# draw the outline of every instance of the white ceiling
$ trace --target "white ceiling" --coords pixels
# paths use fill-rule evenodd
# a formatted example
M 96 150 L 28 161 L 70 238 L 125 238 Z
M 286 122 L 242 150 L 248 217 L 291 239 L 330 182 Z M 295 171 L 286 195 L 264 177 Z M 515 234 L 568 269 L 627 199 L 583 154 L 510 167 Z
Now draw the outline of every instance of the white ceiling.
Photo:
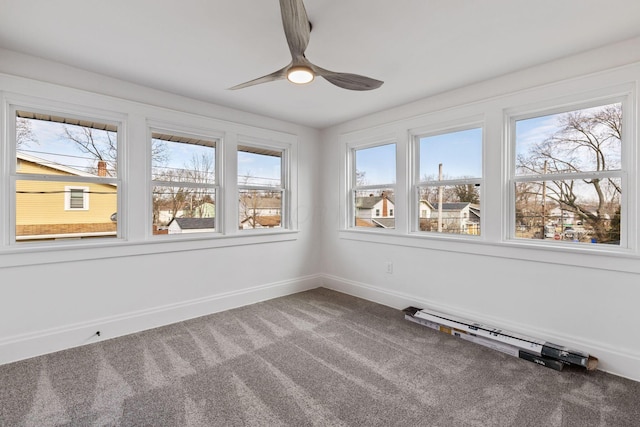
M 0 47 L 37 56 L 155 88 L 222 105 L 318 128 L 326 127 L 445 91 L 569 55 L 640 35 L 640 0 L 305 0 L 305 6 L 313 28 L 306 56 L 315 64 L 331 70 L 366 75 L 386 82 L 381 88 L 363 93 L 339 88 L 320 78 L 305 86 L 296 86 L 286 81 L 273 82 L 234 91 L 227 88 L 272 72 L 288 64 L 291 59 L 283 32 L 278 0 L 0 0 Z

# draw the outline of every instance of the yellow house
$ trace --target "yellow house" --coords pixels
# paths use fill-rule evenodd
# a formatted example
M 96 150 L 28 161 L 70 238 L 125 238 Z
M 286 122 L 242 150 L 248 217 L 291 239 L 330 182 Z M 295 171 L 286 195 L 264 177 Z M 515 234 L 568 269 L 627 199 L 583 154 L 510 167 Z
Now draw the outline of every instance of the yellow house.
M 34 180 L 16 179 L 16 241 L 70 238 L 105 237 L 115 237 L 117 229 L 115 219 L 111 217 L 117 210 L 117 186 L 109 183 L 83 182 L 76 179 L 67 181 L 59 180 L 58 176 L 81 176 L 95 178 L 106 175 L 105 162 L 98 162 L 98 175 L 90 174 L 70 167 L 57 164 L 32 156 L 20 153 L 17 157 L 17 174 L 57 176 L 53 179 Z

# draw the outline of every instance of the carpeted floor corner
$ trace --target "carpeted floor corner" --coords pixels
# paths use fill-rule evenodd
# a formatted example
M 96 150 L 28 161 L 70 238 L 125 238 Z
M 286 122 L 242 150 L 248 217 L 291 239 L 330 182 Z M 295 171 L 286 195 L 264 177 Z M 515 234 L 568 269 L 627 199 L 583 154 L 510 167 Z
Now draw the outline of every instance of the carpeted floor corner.
M 401 311 L 325 289 L 320 288 L 148 331 L 6 365 L 0 366 L 0 427 L 33 426 L 323 426 L 603 426 L 640 426 L 640 383 L 598 371 L 594 372 L 568 367 L 559 372 L 408 322 Z

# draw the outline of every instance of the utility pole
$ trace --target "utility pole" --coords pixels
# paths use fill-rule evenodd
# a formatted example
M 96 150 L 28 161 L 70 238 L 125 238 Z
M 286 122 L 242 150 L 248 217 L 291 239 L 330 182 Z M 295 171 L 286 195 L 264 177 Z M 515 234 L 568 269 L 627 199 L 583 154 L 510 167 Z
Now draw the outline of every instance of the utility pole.
M 542 195 L 542 239 L 546 238 L 545 237 L 546 231 L 546 180 L 543 180 Z M 544 165 L 543 172 L 546 176 L 547 170 L 547 160 L 544 160 Z
M 442 232 L 442 213 L 443 193 L 443 189 L 441 185 L 439 185 L 438 188 L 438 232 Z M 439 165 L 439 172 L 438 181 L 442 181 L 443 176 L 442 172 L 443 168 L 443 166 L 441 162 Z

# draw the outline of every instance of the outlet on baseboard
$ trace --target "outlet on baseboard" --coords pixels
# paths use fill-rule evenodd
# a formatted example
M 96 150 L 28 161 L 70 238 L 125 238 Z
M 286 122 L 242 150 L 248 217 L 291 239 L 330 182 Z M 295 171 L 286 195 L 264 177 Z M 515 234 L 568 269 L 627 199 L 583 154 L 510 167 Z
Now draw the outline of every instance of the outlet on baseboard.
M 393 262 L 389 261 L 387 261 L 386 264 L 386 273 L 389 274 L 393 274 Z

